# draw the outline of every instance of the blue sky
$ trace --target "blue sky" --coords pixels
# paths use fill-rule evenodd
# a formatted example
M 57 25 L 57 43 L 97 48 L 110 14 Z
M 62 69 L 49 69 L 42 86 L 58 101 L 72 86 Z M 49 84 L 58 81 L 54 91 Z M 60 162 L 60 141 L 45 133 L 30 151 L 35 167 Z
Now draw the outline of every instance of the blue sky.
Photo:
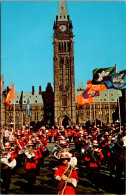
M 53 1 L 3 1 L 1 4 L 1 71 L 4 77 L 4 82 L 6 87 L 11 81 L 16 84 L 15 85 L 16 92 L 20 92 L 23 88 L 24 92 L 30 92 L 33 84 L 35 87 L 35 91 L 38 91 L 41 84 L 43 90 L 45 90 L 48 82 L 51 82 L 53 87 L 53 37 L 53 24 L 57 14 L 58 14 L 59 1 Z M 85 89 L 86 87 L 86 83 L 88 79 L 92 79 L 92 71 L 96 68 L 105 68 L 113 66 L 117 63 L 117 70 L 120 71 L 126 68 L 126 6 L 125 2 L 109 1 L 67 1 L 67 9 L 73 24 L 74 43 L 75 75 L 75 88 L 77 88 L 78 82 L 83 82 Z

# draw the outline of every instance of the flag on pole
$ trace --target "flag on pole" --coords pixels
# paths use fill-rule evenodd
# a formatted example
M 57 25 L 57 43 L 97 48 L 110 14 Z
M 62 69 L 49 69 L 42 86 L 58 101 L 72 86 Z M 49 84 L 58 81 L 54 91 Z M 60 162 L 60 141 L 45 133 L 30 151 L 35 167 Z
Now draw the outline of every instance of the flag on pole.
M 104 76 L 108 76 L 109 74 L 117 72 L 116 71 L 116 66 L 112 67 L 106 68 L 97 68 L 93 70 L 93 77 L 92 84 L 103 84 L 104 83 L 103 80 Z
M 93 85 L 91 80 L 88 80 L 87 83 L 87 87 L 84 91 L 83 93 L 87 93 L 95 91 L 106 90 L 107 89 L 105 85 L 101 84 L 100 86 L 100 84 L 96 85 Z M 97 96 L 97 95 L 96 94 L 96 96 Z
M 88 91 L 88 93 L 93 91 L 97 91 L 106 90 L 107 89 L 105 85 L 91 85 L 91 86 Z
M 12 98 L 13 100 L 15 96 L 14 95 L 14 85 L 9 92 L 6 98 L 6 104 L 7 106 L 11 106 L 10 102 L 9 102 Z
M 99 96 L 100 94 L 100 92 L 98 91 L 105 90 L 107 89 L 105 85 L 93 85 L 90 79 L 89 81 L 88 79 L 87 83 L 87 87 L 81 95 L 77 96 L 77 101 L 79 105 L 83 105 L 88 104 L 94 102 L 94 98 L 95 96 Z
M 92 92 L 82 93 L 82 97 L 86 99 L 93 97 L 99 96 L 100 94 L 100 92 L 98 91 L 90 91 Z
M 30 115 L 30 108 L 29 103 L 29 99 L 28 97 L 27 102 L 26 111 L 28 115 L 29 117 Z
M 117 73 L 113 73 L 108 76 L 104 77 L 104 83 L 108 89 L 112 88 L 116 89 L 120 89 L 118 90 L 126 88 L 126 70 L 122 70 L 124 71 L 121 71 Z
M 21 110 L 22 112 L 23 110 L 23 91 L 22 89 L 20 98 L 19 102 Z
M 93 102 L 94 102 L 94 98 L 92 97 L 88 99 L 83 98 L 82 95 L 78 95 L 80 96 L 77 96 L 77 101 L 80 106 L 87 104 L 89 104 Z

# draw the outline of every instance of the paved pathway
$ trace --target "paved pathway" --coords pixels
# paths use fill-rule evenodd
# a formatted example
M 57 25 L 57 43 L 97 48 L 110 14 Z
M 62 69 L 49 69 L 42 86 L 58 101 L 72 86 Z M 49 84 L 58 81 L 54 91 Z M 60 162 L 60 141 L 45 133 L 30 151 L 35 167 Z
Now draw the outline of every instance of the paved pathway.
M 15 175 L 13 175 L 11 184 L 9 194 L 57 194 L 57 184 L 53 177 L 54 173 L 55 172 L 51 169 L 54 167 L 58 165 L 58 161 L 53 155 L 51 151 L 54 145 L 53 143 L 48 143 L 48 147 L 50 151 L 50 155 L 49 156 L 45 158 L 44 167 L 40 168 L 40 172 L 39 176 L 36 177 L 36 184 L 34 184 L 33 188 L 29 189 L 27 187 L 27 182 L 25 179 L 26 175 L 25 174 L 25 165 L 23 165 L 17 170 Z M 83 165 L 83 161 L 82 157 L 78 156 L 78 168 L 79 182 L 75 192 L 78 194 L 123 194 L 125 191 L 124 186 L 125 186 L 123 181 L 120 182 L 120 184 L 116 185 L 115 180 L 115 178 L 110 179 L 109 174 L 105 166 L 102 166 L 99 177 L 97 178 L 98 180 L 98 184 L 99 190 L 94 187 L 93 187 L 90 181 L 90 180 L 86 174 L 86 170 L 84 166 Z M 74 144 L 72 143 L 70 148 L 74 149 Z M 2 194 L 4 194 L 4 190 L 2 190 Z

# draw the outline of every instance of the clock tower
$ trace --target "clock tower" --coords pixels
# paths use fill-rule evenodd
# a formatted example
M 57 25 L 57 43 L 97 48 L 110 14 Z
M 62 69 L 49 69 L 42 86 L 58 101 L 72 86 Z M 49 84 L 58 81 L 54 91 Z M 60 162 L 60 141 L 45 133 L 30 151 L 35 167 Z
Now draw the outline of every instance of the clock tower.
M 54 52 L 53 60 L 54 68 L 54 124 L 57 125 L 64 125 L 62 126 L 71 125 L 75 125 L 76 121 L 75 104 L 75 85 L 74 68 L 74 64 L 73 37 L 73 27 L 67 11 L 66 3 L 64 0 L 60 0 L 59 3 L 58 15 L 56 17 L 56 21 L 54 21 L 54 28 L 53 26 L 54 32 L 53 36 Z

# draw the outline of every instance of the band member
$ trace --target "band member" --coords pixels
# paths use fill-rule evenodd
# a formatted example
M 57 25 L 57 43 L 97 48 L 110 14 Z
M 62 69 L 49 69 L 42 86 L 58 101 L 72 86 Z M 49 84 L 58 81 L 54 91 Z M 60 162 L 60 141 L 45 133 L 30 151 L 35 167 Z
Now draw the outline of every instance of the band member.
M 78 178 L 78 174 L 75 167 L 77 163 L 77 161 L 76 157 L 71 157 L 71 154 L 69 152 L 65 152 L 61 154 L 60 160 L 61 162 L 60 161 L 60 166 L 59 166 L 55 168 L 55 172 L 54 176 L 57 181 L 59 181 L 58 186 L 59 193 L 57 194 L 61 194 L 63 195 L 68 194 L 66 195 L 71 194 L 75 194 L 75 187 L 77 186 Z
M 58 133 L 58 128 L 54 129 L 53 133 L 54 141 L 55 143 L 57 141 Z
M 35 156 L 35 152 L 33 148 L 33 143 L 30 141 L 29 141 L 27 150 L 25 151 L 26 159 L 26 175 L 28 182 L 28 186 L 31 187 L 32 187 L 32 186 L 36 179 L 36 164 L 35 160 L 36 160 Z
M 2 153 L 1 164 L 1 174 L 2 184 L 2 188 L 6 188 L 5 189 L 7 193 L 9 191 L 12 175 L 12 171 L 13 169 L 16 165 L 16 161 L 14 157 L 10 155 L 12 154 L 9 152 L 10 148 L 10 147 L 9 143 L 5 143 L 5 149 Z
M 67 133 L 69 140 L 70 144 L 71 143 L 72 135 L 73 135 L 72 128 L 70 127 L 68 127 Z
M 25 143 L 22 138 L 21 135 L 21 134 L 19 131 L 17 134 L 17 139 L 15 144 L 17 145 L 18 158 L 17 159 L 17 165 L 19 168 L 22 164 L 23 159 L 24 161 L 24 156 L 23 149 L 25 145 Z
M 50 128 L 48 131 L 49 141 L 49 143 L 51 143 L 53 134 L 53 128 L 54 130 L 53 126 L 51 130 Z
M 3 132 L 3 143 L 5 146 L 5 143 L 9 141 L 9 136 L 10 134 L 8 129 L 5 125 L 4 127 Z
M 94 187 L 98 188 L 98 179 L 95 179 L 99 177 L 99 173 L 101 166 L 101 161 L 103 158 L 104 157 L 102 152 L 100 148 L 99 149 L 99 145 L 97 141 L 95 139 L 93 142 L 93 146 L 90 152 L 90 156 L 89 159 L 90 157 L 89 168 L 89 172 L 90 172 L 89 174 L 90 180 L 93 186 L 96 186 Z

